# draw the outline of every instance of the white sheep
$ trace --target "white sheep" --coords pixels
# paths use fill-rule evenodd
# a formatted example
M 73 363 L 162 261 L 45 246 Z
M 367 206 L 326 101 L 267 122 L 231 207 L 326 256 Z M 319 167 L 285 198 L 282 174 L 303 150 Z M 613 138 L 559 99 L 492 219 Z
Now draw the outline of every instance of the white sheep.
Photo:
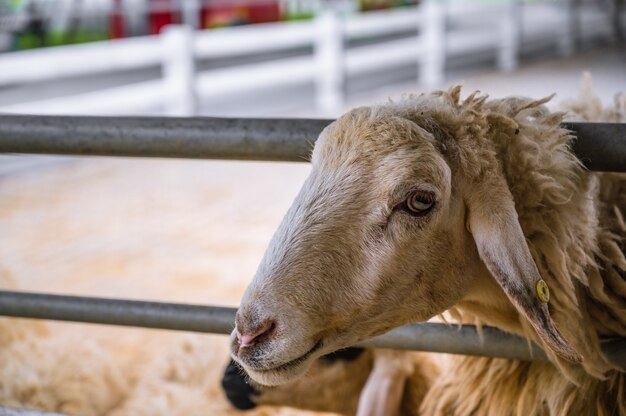
M 544 363 L 470 357 L 450 357 L 448 369 L 437 378 L 421 405 L 421 414 L 617 414 L 626 415 L 626 376 L 607 360 L 600 348 L 600 337 L 626 336 L 626 260 L 624 255 L 626 175 L 589 173 L 570 151 L 571 135 L 559 126 L 565 115 L 548 111 L 541 101 L 519 98 L 492 100 L 473 94 L 461 101 L 459 86 L 448 91 L 412 97 L 395 104 L 352 110 L 327 128 L 318 139 L 312 156 L 313 170 L 276 233 L 237 313 L 237 327 L 231 337 L 231 354 L 253 380 L 264 385 L 278 385 L 298 379 L 318 357 L 409 322 L 424 321 L 449 309 L 461 322 L 484 323 L 528 338 L 544 347 L 552 363 Z
M 225 355 L 223 338 L 147 331 L 102 329 L 99 337 L 83 342 L 98 332 L 98 327 L 69 324 L 46 323 L 4 318 L 0 321 L 0 365 L 3 381 L 0 385 L 0 401 L 2 405 L 27 407 L 85 415 L 144 415 L 236 414 L 223 399 L 216 383 L 223 360 L 214 358 Z M 600 402 L 599 410 L 584 408 L 582 414 L 607 412 L 604 403 L 622 405 L 615 413 L 623 413 L 624 380 L 608 363 L 608 371 L 600 370 L 608 379 L 604 383 L 579 368 L 566 366 L 563 374 L 552 365 L 519 363 L 514 361 L 478 359 L 470 357 L 450 357 L 439 377 L 428 361 L 414 366 L 410 377 L 406 379 L 400 410 L 401 414 L 418 414 L 420 405 L 425 415 L 438 412 L 464 413 L 468 408 L 480 414 L 532 413 L 543 399 L 545 408 L 575 415 L 586 397 L 590 405 Z M 587 308 L 586 314 L 601 336 L 623 333 L 623 312 L 613 313 L 611 303 L 623 305 L 624 292 L 620 275 L 624 261 L 615 237 L 626 234 L 623 215 L 626 205 L 626 188 L 623 175 L 590 175 L 600 181 L 589 195 L 598 192 L 597 218 L 604 224 L 593 259 L 604 265 L 602 273 L 593 265 L 588 268 L 589 289 L 572 280 L 577 291 L 589 290 L 591 294 L 582 292 L 580 304 Z M 329 364 L 322 359 L 316 360 L 307 377 L 264 391 L 259 398 L 260 403 L 301 407 L 307 390 L 294 395 L 291 390 L 294 386 L 316 388 L 307 400 L 317 400 L 320 411 L 347 403 L 345 413 L 357 413 L 362 396 L 361 409 L 374 409 L 380 401 L 366 401 L 362 391 L 380 391 L 374 387 L 389 381 L 399 387 L 406 376 L 406 369 L 396 367 L 397 373 L 371 371 L 376 362 L 395 359 L 371 350 L 362 354 L 362 361 Z M 558 299 L 570 290 L 559 285 L 558 277 L 545 276 L 549 285 L 557 290 L 550 305 L 560 331 L 568 328 L 567 309 Z M 523 214 L 519 219 L 543 276 L 547 270 L 538 259 L 545 244 L 534 231 L 533 217 Z M 541 125 L 548 114 L 540 107 L 525 110 L 513 119 L 526 119 L 520 133 L 531 131 L 541 134 L 546 131 Z M 599 113 L 616 121 L 624 121 L 624 101 L 617 101 L 621 106 L 612 111 L 589 111 L 586 119 L 595 119 Z M 464 321 L 491 321 L 471 312 L 469 305 L 459 303 L 456 309 Z M 594 369 L 594 356 L 581 350 L 586 368 Z M 568 270 L 576 259 L 576 249 L 565 257 L 564 270 Z M 525 188 L 511 187 L 517 206 Z M 551 203 L 540 209 L 566 209 L 570 206 Z M 13 288 L 0 270 L 0 283 L 5 288 Z M 411 290 L 396 297 L 397 302 L 408 301 Z M 285 298 L 292 302 L 302 296 L 295 290 Z M 272 410 L 272 414 L 292 415 L 294 410 Z M 570 335 L 564 334 L 577 350 L 580 342 Z M 388 232 L 397 233 L 402 230 L 394 222 Z M 521 392 L 520 379 L 536 381 L 536 385 L 527 382 Z M 503 302 L 512 315 L 516 313 L 505 298 Z M 346 257 L 346 267 L 353 267 L 354 258 Z M 261 408 L 251 414 L 265 415 L 269 410 Z M 565 377 L 575 378 L 580 384 L 579 389 Z M 576 219 L 572 214 L 563 219 L 567 224 Z M 348 381 L 360 383 L 358 389 L 347 385 Z M 422 404 L 422 399 L 433 382 L 433 387 Z M 544 139 L 553 144 L 554 136 L 549 135 Z M 494 285 L 489 287 L 490 293 L 500 290 Z M 576 171 L 572 178 L 588 174 Z M 568 234 L 564 225 L 557 232 Z M 573 102 L 574 108 L 588 108 Z M 441 105 L 446 110 L 445 93 Z M 613 382 L 614 390 L 604 389 Z M 386 400 L 394 395 L 387 394 L 381 399 Z M 329 310 L 341 307 L 329 304 Z M 376 284 L 375 280 L 366 282 L 371 286 Z M 598 353 L 596 360 L 604 360 Z

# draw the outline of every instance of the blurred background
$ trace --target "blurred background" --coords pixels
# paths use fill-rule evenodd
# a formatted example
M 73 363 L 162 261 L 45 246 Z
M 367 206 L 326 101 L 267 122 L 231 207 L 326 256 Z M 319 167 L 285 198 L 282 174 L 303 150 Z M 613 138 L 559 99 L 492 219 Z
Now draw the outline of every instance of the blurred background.
M 491 96 L 524 95 L 538 98 L 557 93 L 551 107 L 578 95 L 584 71 L 590 73 L 597 101 L 611 106 L 616 93 L 626 91 L 625 8 L 623 0 L 146 0 L 0 0 L 0 113 L 42 114 L 267 117 L 333 117 L 354 106 L 381 103 L 388 99 L 462 83 L 465 95 L 476 89 Z M 43 292 L 236 306 L 273 232 L 308 173 L 309 164 L 0 155 L 0 288 Z M 0 323 L 0 404 L 84 415 L 177 415 L 236 414 L 220 393 L 219 380 L 228 358 L 226 337 L 66 323 L 39 323 L 1 318 Z M 265 408 L 251 414 L 294 414 L 293 410 Z
M 348 107 L 387 96 L 442 86 L 451 82 L 465 82 L 469 88 L 483 88 L 493 94 L 492 85 L 473 81 L 488 72 L 493 80 L 506 79 L 503 94 L 524 93 L 531 95 L 572 90 L 572 83 L 584 68 L 597 75 L 602 91 L 610 69 L 623 76 L 624 13 L 622 0 L 433 0 L 115 0 L 0 0 L 0 111 L 30 113 L 216 115 L 334 115 Z M 511 85 L 521 81 L 532 70 L 533 88 L 511 89 Z M 560 72 L 559 76 L 537 76 L 537 72 Z

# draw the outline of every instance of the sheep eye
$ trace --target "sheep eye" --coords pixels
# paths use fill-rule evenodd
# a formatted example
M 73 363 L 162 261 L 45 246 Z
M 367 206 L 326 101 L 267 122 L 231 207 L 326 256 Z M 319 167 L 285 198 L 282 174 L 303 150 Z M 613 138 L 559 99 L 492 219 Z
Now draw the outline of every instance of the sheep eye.
M 431 210 L 434 205 L 434 201 L 431 195 L 425 194 L 421 192 L 414 192 L 407 198 L 404 205 L 406 210 L 413 215 L 420 216 L 428 214 Z

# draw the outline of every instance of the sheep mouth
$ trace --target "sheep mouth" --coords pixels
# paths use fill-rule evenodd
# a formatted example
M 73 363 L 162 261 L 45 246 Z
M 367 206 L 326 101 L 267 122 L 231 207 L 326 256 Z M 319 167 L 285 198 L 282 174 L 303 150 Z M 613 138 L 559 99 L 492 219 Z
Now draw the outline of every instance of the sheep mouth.
M 255 372 L 263 374 L 270 373 L 274 373 L 284 371 L 298 366 L 308 360 L 309 357 L 321 348 L 322 344 L 322 340 L 318 340 L 315 344 L 310 350 L 299 357 L 275 367 L 269 368 L 248 368 Z

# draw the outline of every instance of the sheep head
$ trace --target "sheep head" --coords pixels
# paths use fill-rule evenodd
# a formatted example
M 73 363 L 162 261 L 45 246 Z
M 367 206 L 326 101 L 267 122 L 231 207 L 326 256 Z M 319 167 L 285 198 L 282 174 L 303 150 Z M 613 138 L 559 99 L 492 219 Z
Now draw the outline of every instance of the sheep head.
M 326 128 L 319 137 L 312 155 L 312 171 L 275 234 L 253 280 L 244 295 L 231 339 L 232 356 L 256 382 L 266 385 L 285 383 L 302 375 L 314 359 L 410 322 L 425 321 L 458 303 L 474 284 L 477 276 L 490 272 L 518 311 L 529 320 L 543 341 L 558 354 L 574 361 L 578 356 L 555 329 L 546 306 L 535 296 L 535 283 L 541 279 L 531 256 L 518 221 L 512 198 L 502 174 L 495 171 L 469 175 L 460 168 L 458 161 L 462 154 L 411 119 L 385 107 L 374 109 L 362 108 L 351 111 Z

